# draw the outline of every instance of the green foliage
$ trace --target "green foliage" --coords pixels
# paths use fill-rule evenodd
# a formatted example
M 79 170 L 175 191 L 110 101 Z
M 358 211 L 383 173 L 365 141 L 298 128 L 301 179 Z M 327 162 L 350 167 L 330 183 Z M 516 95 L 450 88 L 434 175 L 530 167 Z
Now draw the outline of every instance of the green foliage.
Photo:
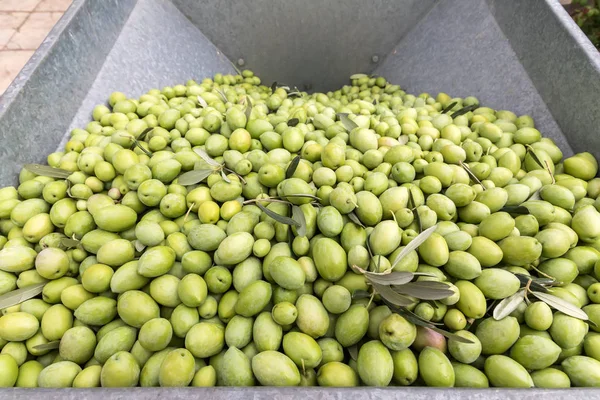
M 574 9 L 571 12 L 571 16 L 596 47 L 600 49 L 600 3 L 596 0 L 573 0 Z

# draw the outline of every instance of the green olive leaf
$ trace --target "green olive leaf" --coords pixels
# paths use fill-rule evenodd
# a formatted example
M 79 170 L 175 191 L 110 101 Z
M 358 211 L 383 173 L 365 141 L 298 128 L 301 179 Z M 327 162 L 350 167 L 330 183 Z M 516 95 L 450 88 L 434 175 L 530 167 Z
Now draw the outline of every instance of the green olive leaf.
M 137 138 L 137 140 L 142 141 L 144 141 L 146 137 L 149 132 L 153 131 L 154 128 L 152 127 L 148 127 L 140 133 L 140 134 Z
M 338 113 L 337 116 L 344 126 L 346 130 L 351 131 L 356 128 L 358 128 L 358 126 L 355 122 L 350 119 L 347 113 Z
M 246 96 L 247 106 L 246 104 L 245 112 L 246 120 L 249 121 L 251 116 L 253 105 L 250 96 Z
M 410 322 L 416 325 L 430 329 L 436 332 L 441 334 L 447 338 L 454 340 L 458 342 L 469 344 L 474 343 L 470 340 L 465 338 L 437 327 L 436 325 L 441 325 L 439 324 L 435 324 L 430 321 L 425 320 L 420 317 L 407 309 L 403 308 L 399 308 L 388 302 L 387 303 L 384 298 L 384 303 L 395 313 L 399 314 Z
M 417 222 L 419 229 L 419 233 L 422 232 L 422 223 L 419 212 L 418 212 L 415 199 L 414 198 L 413 192 L 413 188 L 412 186 L 408 188 L 409 198 L 414 217 L 414 218 Z
M 365 290 L 354 290 L 352 293 L 352 299 L 360 299 L 372 297 L 370 296 L 373 295 L 369 292 Z
M 458 104 L 457 102 L 453 102 L 441 111 L 441 114 L 444 114 L 450 111 Z
M 538 164 L 542 169 L 546 169 L 546 165 L 539 159 L 534 150 L 531 146 L 528 146 L 527 148 L 527 152 L 536 164 Z
M 446 331 L 435 326 L 428 327 L 438 333 L 444 336 L 449 339 L 451 339 L 455 341 L 467 344 L 473 344 L 473 342 L 472 341 L 468 339 L 453 333 Z
M 366 237 L 365 246 L 368 251 L 369 255 L 371 259 L 374 258 L 374 255 L 371 249 L 370 244 L 370 235 Z
M 178 177 L 178 184 L 185 186 L 194 185 L 203 181 L 215 171 L 212 169 L 201 169 L 189 171 L 183 174 Z
M 55 340 L 57 341 L 52 341 L 47 343 L 38 345 L 33 347 L 34 350 L 39 351 L 47 351 L 51 350 L 58 349 L 60 345 L 60 340 Z
M 199 104 L 201 108 L 207 108 L 208 106 L 208 105 L 205 99 L 204 99 L 199 95 L 197 96 L 198 104 Z
M 276 221 L 284 224 L 289 225 L 296 226 L 297 228 L 301 227 L 299 223 L 293 219 L 279 214 L 269 209 L 258 202 L 256 203 L 255 203 L 263 212 Z
M 413 279 L 415 275 L 413 273 L 405 271 L 395 271 L 390 273 L 384 274 L 378 274 L 367 272 L 365 274 L 366 279 L 371 282 L 383 285 L 402 285 L 408 283 Z
M 224 92 L 218 88 L 214 88 L 214 89 L 221 97 L 224 103 L 227 103 L 228 101 L 228 100 Z
M 147 247 L 138 240 L 134 240 L 136 241 L 133 241 L 134 246 L 136 251 L 141 252 Z
M 356 214 L 353 211 L 347 214 L 347 215 L 350 220 L 357 225 L 358 225 L 363 228 L 365 228 L 364 224 L 362 223 Z
M 531 294 L 551 307 L 563 313 L 572 317 L 580 319 L 586 321 L 589 319 L 588 315 L 581 309 L 570 303 L 569 302 L 551 294 L 534 291 L 532 291 Z
M 75 248 L 79 245 L 80 242 L 78 240 L 69 238 L 64 238 L 62 239 L 61 240 L 61 244 L 68 249 Z
M 478 108 L 479 106 L 475 104 L 468 106 L 466 106 L 460 109 L 452 114 L 451 115 L 452 118 L 456 118 L 457 117 L 465 114 Z
M 234 62 L 228 60 L 233 69 L 235 70 L 238 75 L 242 75 L 242 73 L 239 69 L 235 64 Z
M 540 190 L 538 190 L 532 194 L 527 200 L 527 201 L 532 200 L 541 200 Z
M 415 303 L 415 300 L 412 299 L 393 290 L 390 286 L 382 285 L 377 283 L 371 282 L 374 289 L 385 301 L 397 306 L 402 307 L 406 307 L 411 305 Z
M 399 262 L 411 252 L 415 250 L 433 234 L 437 228 L 437 224 L 427 229 L 421 233 L 405 246 L 398 256 L 396 258 L 391 266 L 392 271 Z
M 393 287 L 396 292 L 409 296 L 415 297 L 422 300 L 441 300 L 451 296 L 455 293 L 451 290 L 450 290 L 448 285 L 444 283 L 435 281 L 422 281 L 418 282 L 412 282 Z
M 138 140 L 134 139 L 133 140 L 133 145 L 134 145 L 141 149 L 148 157 L 152 157 L 152 153 L 144 147 L 141 144 Z
M 221 170 L 220 173 L 223 180 L 227 183 L 231 183 L 231 181 L 224 172 L 225 171 Z
M 277 81 L 274 81 L 271 86 L 271 88 L 270 86 L 272 92 L 275 92 L 277 88 Z
M 366 77 L 368 77 L 369 76 L 363 73 L 357 73 L 352 75 L 351 74 L 350 79 L 353 80 L 360 79 Z
M 517 273 L 515 275 L 519 280 L 521 284 L 521 287 L 525 287 L 528 285 L 531 290 L 547 293 L 548 291 L 544 285 L 549 285 L 548 281 L 544 278 L 540 279 L 539 278 L 535 278 L 531 276 Z M 553 283 L 555 281 L 550 281 Z
M 0 296 L 0 309 L 4 309 L 21 303 L 38 295 L 42 292 L 46 282 L 39 283 L 15 290 L 12 291 Z
M 55 178 L 65 179 L 69 177 L 72 173 L 72 172 L 65 170 L 39 164 L 25 164 L 24 167 L 27 170 L 37 175 Z
M 483 190 L 486 190 L 485 186 L 483 186 L 481 182 L 477 177 L 470 169 L 467 164 L 466 164 L 461 161 L 460 160 L 460 165 L 467 173 L 472 181 L 482 186 Z
M 358 356 L 358 349 L 357 345 L 354 345 L 347 348 L 349 354 L 352 360 L 356 361 Z
M 291 194 L 278 196 L 278 197 L 283 199 L 284 198 L 296 197 L 309 198 L 319 201 L 321 201 L 322 200 L 318 197 L 310 194 L 298 193 L 296 194 Z
M 504 207 L 499 210 L 499 211 L 506 212 L 512 214 L 525 215 L 530 214 L 529 210 L 524 206 L 504 206 Z
M 306 231 L 307 229 L 306 222 L 304 214 L 302 210 L 299 206 L 293 204 L 292 209 L 292 219 L 299 223 L 299 225 L 297 228 L 297 232 L 298 236 L 306 236 Z
M 496 320 L 500 320 L 511 314 L 525 299 L 525 290 L 521 289 L 511 296 L 508 297 L 499 302 L 494 309 L 493 314 L 493 318 Z
M 287 179 L 291 178 L 295 172 L 299 164 L 300 160 L 300 156 L 297 156 L 292 159 L 286 170 L 285 177 Z
M 290 228 L 286 226 L 288 228 L 287 231 L 287 236 L 289 248 L 292 252 L 293 254 L 293 247 L 294 235 L 292 229 L 288 229 Z
M 294 127 L 300 123 L 298 122 L 300 122 L 298 118 L 293 118 L 287 121 L 287 125 L 290 127 Z
M 209 156 L 205 151 L 199 148 L 195 148 L 193 151 L 201 157 L 204 161 L 210 165 L 217 167 L 221 167 L 221 164 L 220 164 Z

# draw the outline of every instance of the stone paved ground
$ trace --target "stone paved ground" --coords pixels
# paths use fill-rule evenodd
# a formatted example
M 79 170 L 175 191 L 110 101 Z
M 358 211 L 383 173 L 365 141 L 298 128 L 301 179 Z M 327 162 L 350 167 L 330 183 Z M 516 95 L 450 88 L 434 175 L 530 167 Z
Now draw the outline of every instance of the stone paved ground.
M 3 93 L 59 19 L 70 5 L 73 0 L 0 0 L 0 95 Z

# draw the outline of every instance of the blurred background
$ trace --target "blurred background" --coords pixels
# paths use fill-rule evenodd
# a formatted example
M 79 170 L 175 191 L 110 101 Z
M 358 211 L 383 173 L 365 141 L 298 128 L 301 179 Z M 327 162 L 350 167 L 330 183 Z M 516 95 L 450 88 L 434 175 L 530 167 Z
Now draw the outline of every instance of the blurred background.
M 10 84 L 72 2 L 72 0 L 0 0 L 0 96 Z M 600 0 L 555 0 L 559 1 L 596 47 L 600 50 Z

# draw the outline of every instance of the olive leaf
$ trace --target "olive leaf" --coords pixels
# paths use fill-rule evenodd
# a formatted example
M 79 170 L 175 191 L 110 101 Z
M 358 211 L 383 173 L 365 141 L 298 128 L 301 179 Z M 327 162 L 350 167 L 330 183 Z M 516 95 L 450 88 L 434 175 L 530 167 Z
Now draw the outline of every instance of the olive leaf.
M 213 89 L 220 95 L 224 103 L 227 103 L 228 101 L 228 100 L 224 92 L 218 88 Z
M 65 170 L 39 164 L 25 164 L 24 167 L 27 170 L 37 175 L 55 178 L 65 179 L 69 177 L 72 173 L 72 172 Z
M 371 249 L 370 244 L 370 235 L 369 235 L 366 237 L 365 246 L 368 252 L 371 259 L 374 258 L 374 255 Z
M 137 140 L 142 141 L 144 141 L 146 137 L 149 132 L 153 131 L 154 128 L 153 127 L 149 127 L 145 129 L 144 129 L 137 138 Z
M 359 79 L 366 77 L 368 77 L 369 76 L 363 73 L 357 73 L 350 76 L 351 81 L 352 80 Z
M 281 194 L 283 195 L 277 197 L 281 198 L 298 197 L 306 198 L 310 198 L 318 201 L 322 201 L 321 200 L 319 197 L 309 194 L 299 193 L 295 193 L 297 194 Z
M 235 70 L 238 75 L 242 75 L 242 73 L 235 64 L 235 63 L 229 60 L 228 60 L 233 69 Z
M 293 118 L 287 121 L 287 125 L 290 127 L 294 127 L 298 125 L 300 121 L 299 120 L 298 118 Z
M 385 301 L 400 307 L 407 307 L 417 302 L 413 299 L 412 299 L 393 290 L 390 286 L 382 285 L 377 283 L 371 282 L 372 285 L 375 290 Z
M 365 271 L 365 275 L 366 279 L 373 283 L 384 285 L 402 285 L 408 283 L 413 279 L 415 275 L 413 273 L 405 271 L 396 271 L 385 274 L 378 273 L 374 273 Z
M 137 147 L 141 149 L 148 157 L 152 157 L 152 153 L 141 145 L 141 144 L 138 140 L 134 139 L 133 138 L 133 143 L 132 145 Z
M 519 280 L 521 284 L 521 287 L 528 287 L 533 290 L 546 293 L 548 291 L 545 285 L 550 285 L 555 283 L 553 280 L 549 283 L 550 280 L 543 278 L 535 278 L 531 276 L 517 273 L 518 274 L 514 274 Z
M 538 164 L 542 169 L 546 169 L 546 165 L 540 160 L 531 146 L 528 146 L 527 148 L 527 152 L 536 164 Z
M 138 240 L 134 240 L 136 241 L 133 241 L 134 246 L 136 251 L 141 252 L 147 247 Z
M 33 347 L 34 350 L 39 351 L 48 351 L 56 349 L 58 349 L 60 345 L 60 340 L 56 340 L 47 343 L 38 345 Z
M 249 122 L 252 111 L 253 105 L 250 96 L 246 96 L 247 104 L 245 109 L 245 113 L 246 119 Z
M 270 217 L 279 222 L 284 224 L 289 225 L 295 226 L 299 228 L 300 227 L 300 223 L 291 218 L 278 214 L 259 203 L 255 203 L 258 207 Z
M 206 101 L 207 100 L 205 100 L 199 95 L 198 94 L 197 98 L 199 105 L 203 108 L 209 107 Z
M 563 313 L 572 317 L 580 319 L 586 321 L 589 319 L 587 314 L 581 309 L 572 304 L 567 301 L 555 296 L 548 293 L 544 293 L 535 291 L 530 291 L 531 294 L 551 307 Z
M 354 290 L 352 294 L 352 299 L 360 299 L 367 298 L 371 297 L 372 294 L 365 290 Z
M 478 108 L 479 106 L 475 104 L 472 105 L 463 107 L 452 114 L 451 115 L 452 118 L 456 118 L 457 117 L 465 114 Z
M 530 213 L 527 207 L 523 206 L 504 206 L 504 207 L 499 210 L 499 211 L 506 212 L 512 214 L 525 215 L 530 214 Z
M 275 92 L 277 88 L 277 81 L 274 81 L 271 86 L 271 88 L 270 86 L 272 92 Z
M 287 179 L 291 178 L 295 172 L 299 164 L 300 160 L 300 156 L 296 156 L 290 163 L 287 168 L 286 170 L 285 177 Z
M 427 229 L 421 233 L 405 246 L 400 253 L 396 258 L 392 264 L 391 269 L 393 270 L 399 262 L 411 252 L 416 249 L 431 236 L 437 228 L 437 224 Z
M 356 128 L 358 128 L 358 126 L 355 122 L 350 119 L 347 113 L 338 113 L 337 115 L 344 126 L 349 132 Z
M 444 330 L 435 326 L 435 324 L 430 321 L 425 320 L 420 317 L 412 312 L 404 308 L 399 308 L 388 302 L 384 298 L 384 303 L 386 303 L 392 312 L 400 315 L 410 322 L 416 325 L 434 330 L 436 332 L 448 338 L 462 343 L 470 344 L 474 343 L 468 339 L 450 332 Z
M 178 177 L 178 184 L 185 186 L 194 185 L 203 181 L 215 171 L 212 169 L 201 169 L 189 171 L 183 174 Z
M 306 222 L 304 214 L 302 210 L 299 206 L 293 204 L 292 209 L 292 218 L 299 223 L 300 226 L 297 227 L 297 232 L 298 236 L 306 236 L 306 231 L 307 229 Z
M 413 212 L 414 218 L 417 222 L 419 229 L 419 233 L 422 232 L 422 222 L 420 216 L 417 209 L 416 202 L 413 195 L 413 188 L 412 186 L 408 188 L 409 197 L 410 205 L 411 203 L 411 208 Z
M 511 314 L 525 299 L 525 290 L 521 289 L 511 296 L 508 297 L 499 302 L 494 309 L 493 314 L 493 318 L 496 320 L 500 320 Z
M 444 114 L 452 110 L 458 103 L 459 102 L 453 102 L 441 111 L 441 114 Z
M 221 170 L 220 173 L 223 180 L 227 183 L 231 183 L 231 181 L 224 172 L 225 171 Z
M 358 356 L 358 349 L 357 345 L 354 345 L 347 348 L 349 354 L 352 360 L 356 361 Z
M 66 238 L 61 239 L 61 244 L 68 249 L 72 248 L 76 248 L 79 244 L 80 243 L 78 240 L 69 238 L 66 237 Z
M 483 190 L 487 189 L 483 185 L 482 183 L 477 177 L 470 169 L 467 164 L 466 164 L 461 161 L 460 160 L 460 165 L 467 173 L 472 181 L 482 186 Z
M 363 228 L 365 228 L 364 224 L 362 223 L 356 214 L 353 211 L 347 214 L 347 215 L 350 220 L 357 225 L 358 225 Z
M 532 200 L 541 200 L 540 190 L 538 190 L 532 194 L 527 200 L 527 201 Z
M 402 135 L 397 139 L 400 144 L 401 145 L 405 145 L 409 142 L 409 138 L 408 135 Z
M 448 285 L 442 282 L 432 281 L 422 281 L 418 282 L 411 282 L 395 287 L 395 291 L 401 294 L 418 298 L 422 300 L 441 300 L 453 295 L 454 291 L 450 290 Z
M 217 167 L 221 167 L 222 165 L 213 159 L 203 150 L 199 148 L 195 148 L 194 151 L 197 154 L 207 163 L 210 165 Z
M 42 282 L 36 284 L 27 286 L 23 288 L 12 291 L 0 296 L 0 309 L 4 309 L 21 303 L 38 295 L 42 292 L 46 282 Z

